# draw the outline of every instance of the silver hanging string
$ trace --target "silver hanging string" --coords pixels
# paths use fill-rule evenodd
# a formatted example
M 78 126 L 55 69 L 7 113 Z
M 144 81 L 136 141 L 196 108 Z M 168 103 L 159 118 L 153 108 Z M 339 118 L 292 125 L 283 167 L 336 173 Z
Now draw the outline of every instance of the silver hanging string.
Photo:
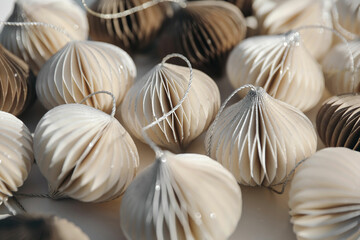
M 90 98 L 95 95 L 98 94 L 102 93 L 110 95 L 112 98 L 112 111 L 110 115 L 113 117 L 115 116 L 116 112 L 116 98 L 115 98 L 114 94 L 108 91 L 97 91 L 95 92 L 94 92 L 90 94 L 80 101 L 79 104 L 82 104 Z
M 210 136 L 207 143 L 207 155 L 210 157 L 212 141 L 214 130 L 217 123 L 221 114 L 230 100 L 231 100 L 234 95 L 240 91 L 246 88 L 250 88 L 251 90 L 256 91 L 256 87 L 250 84 L 246 84 L 238 88 L 229 95 L 220 108 L 209 130 L 210 132 Z
M 280 183 L 269 186 L 268 188 L 275 193 L 280 195 L 284 193 L 285 191 L 285 189 L 292 177 L 295 172 L 296 169 L 307 160 L 309 159 L 307 158 L 304 159 L 298 162 L 295 166 L 289 173 L 286 177 L 284 181 Z M 276 190 L 274 187 L 282 185 L 281 188 L 281 190 Z
M 346 38 L 342 36 L 342 34 L 336 30 L 332 28 L 320 25 L 309 25 L 305 26 L 302 26 L 291 31 L 294 31 L 299 32 L 303 30 L 315 29 L 319 29 L 329 31 L 331 32 L 341 39 L 341 41 L 345 44 L 349 54 L 350 60 L 350 67 L 352 83 L 352 90 L 354 93 L 355 89 L 355 81 L 357 77 L 357 76 L 355 73 L 355 62 L 354 57 L 352 53 L 348 42 Z
M 165 119 L 175 112 L 182 104 L 185 100 L 190 90 L 193 79 L 193 71 L 192 66 L 190 62 L 186 57 L 182 55 L 177 53 L 172 53 L 174 54 L 170 54 L 163 58 L 161 65 L 164 65 L 169 59 L 174 58 L 180 58 L 186 62 L 188 66 L 189 70 L 189 80 L 187 88 L 183 96 L 175 107 L 174 107 L 168 112 L 162 116 L 146 126 L 142 128 L 142 134 L 147 144 L 152 148 L 155 153 L 156 159 L 160 159 L 163 155 L 163 151 L 149 138 L 146 132 L 149 129 L 158 124 Z
M 339 17 L 338 10 L 336 6 L 336 4 L 333 4 L 332 10 L 331 10 L 333 18 L 333 22 L 336 27 L 340 33 L 350 39 L 354 39 L 358 37 L 356 34 L 350 32 L 341 26 L 340 22 L 339 21 Z
M 186 1 L 184 0 L 153 0 L 134 7 L 121 12 L 108 14 L 105 14 L 97 12 L 88 7 L 85 0 L 82 0 L 82 4 L 88 13 L 89 13 L 94 16 L 105 19 L 111 19 L 122 18 L 151 7 L 163 2 L 173 2 L 179 4 L 182 8 L 186 7 Z
M 43 27 L 50 28 L 58 32 L 63 34 L 71 40 L 75 40 L 70 36 L 68 32 L 66 32 L 63 28 L 50 24 L 42 22 L 12 22 L 0 21 L 0 25 L 12 26 L 21 27 L 32 26 L 39 27 Z

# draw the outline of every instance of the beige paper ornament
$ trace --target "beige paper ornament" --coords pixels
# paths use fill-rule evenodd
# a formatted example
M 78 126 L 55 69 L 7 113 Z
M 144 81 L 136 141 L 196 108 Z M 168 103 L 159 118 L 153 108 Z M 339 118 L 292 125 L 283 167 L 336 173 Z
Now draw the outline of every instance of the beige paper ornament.
M 100 202 L 114 199 L 122 194 L 135 176 L 138 165 L 138 153 L 135 145 L 130 136 L 117 120 L 113 117 L 115 109 L 111 116 L 97 109 L 81 104 L 66 104 L 54 108 L 45 114 L 38 124 L 34 134 L 34 155 L 40 170 L 47 180 L 49 184 L 49 190 L 51 197 L 55 198 L 64 197 L 70 197 L 85 202 Z
M 360 194 L 357 190 L 360 186 L 359 176 L 360 166 L 360 153 L 346 148 L 327 148 L 318 152 L 307 160 L 298 168 L 292 181 L 289 196 L 289 202 L 291 221 L 294 225 L 294 230 L 299 240 L 324 240 L 341 239 L 354 240 L 359 239 L 360 235 L 359 225 L 360 209 Z
M 359 140 L 360 132 L 360 95 L 356 94 L 344 94 L 346 95 L 335 96 L 327 100 L 323 105 L 319 111 L 316 119 L 317 129 L 319 136 L 324 144 L 329 147 L 346 147 L 355 150 L 360 151 L 360 138 Z
M 134 63 L 130 56 L 123 50 L 113 45 L 105 43 L 92 41 L 71 41 L 63 48 L 47 61 L 39 73 L 36 84 L 36 89 L 37 95 L 41 103 L 48 109 L 62 104 L 79 102 L 88 95 L 97 91 L 109 91 L 115 95 L 116 103 L 118 106 L 128 90 L 131 86 L 136 75 L 136 68 Z M 85 103 L 88 105 L 106 112 L 110 113 L 112 106 L 112 98 L 106 95 L 97 95 Z
M 126 191 L 122 200 L 120 212 L 120 221 L 121 227 L 127 239 L 138 240 L 156 240 L 197 239 L 220 240 L 228 239 L 235 229 L 240 218 L 242 209 L 241 191 L 233 176 L 218 163 L 206 156 L 198 154 L 180 154 L 176 155 L 166 151 L 160 159 L 156 159 L 154 163 L 137 176 Z
M 15 115 L 19 115 L 30 103 L 34 99 L 35 95 L 35 78 L 29 68 L 27 64 L 17 57 L 8 51 L 0 44 L 0 110 L 3 111 L 8 112 Z
M 8 197 L 12 197 L 14 192 L 16 192 L 20 186 L 22 186 L 30 171 L 33 161 L 32 138 L 29 129 L 24 124 L 24 123 L 13 115 L 6 112 L 0 111 L 0 204 L 6 202 Z
M 47 216 L 35 215 L 21 214 L 14 216 L 10 216 L 0 221 L 0 234 L 3 240 L 26 239 L 35 239 L 58 240 L 89 240 L 89 238 L 79 227 L 65 219 L 54 216 Z
M 299 110 L 279 100 L 275 99 L 270 96 L 261 88 L 256 88 L 249 86 L 250 90 L 243 99 L 219 112 L 217 117 L 209 129 L 206 136 L 205 145 L 209 156 L 219 162 L 226 168 L 231 171 L 239 183 L 244 185 L 255 186 L 259 185 L 268 186 L 279 184 L 284 181 L 290 172 L 298 162 L 305 158 L 310 156 L 316 151 L 317 143 L 317 138 L 315 130 L 309 119 Z
M 294 0 L 254 0 L 253 5 L 253 9 L 258 21 L 260 30 L 260 34 L 275 34 L 284 33 L 297 28 L 310 25 L 315 26 L 323 26 L 332 28 L 331 7 L 331 0 L 300 0 L 302 1 Z M 332 43 L 332 33 L 319 28 L 315 29 L 308 29 L 301 31 L 301 40 L 309 51 L 311 55 L 319 59 L 328 51 Z
M 228 77 L 232 86 L 236 88 L 246 84 L 250 84 L 264 88 L 271 96 L 290 104 L 303 111 L 311 110 L 319 101 L 322 95 L 324 88 L 324 78 L 320 66 L 312 56 L 308 52 L 301 41 L 301 35 L 297 32 L 290 32 L 282 35 L 276 35 L 252 37 L 245 40 L 235 47 L 228 59 L 226 68 Z
M 5 26 L 0 35 L 0 43 L 6 48 L 29 64 L 36 75 L 44 63 L 48 59 L 71 40 L 85 40 L 88 36 L 88 23 L 84 11 L 72 0 L 50 0 L 45 1 L 25 0 L 20 0 L 15 3 L 13 12 L 7 21 L 10 22 L 23 22 L 27 23 L 34 22 L 41 22 L 47 24 L 51 24 L 53 28 L 48 26 L 31 26 L 29 25 L 21 27 L 17 26 Z M 57 31 L 55 28 L 59 28 Z
M 177 52 L 182 54 L 189 59 L 193 66 L 212 73 L 216 73 L 220 72 L 227 56 L 234 46 L 244 39 L 246 34 L 246 22 L 240 10 L 232 4 L 220 1 L 196 1 L 187 3 L 186 7 L 178 9 L 173 18 L 167 22 L 167 26 L 159 41 L 158 48 L 162 56 L 170 53 Z
M 90 37 L 94 40 L 112 43 L 127 51 L 134 50 L 148 46 L 156 36 L 160 29 L 166 17 L 165 7 L 162 5 L 155 5 L 151 7 L 122 18 L 117 18 L 105 19 L 88 13 L 88 17 L 90 28 Z M 125 11 L 141 5 L 149 0 L 97 0 L 91 7 L 92 10 L 102 14 L 112 14 Z
M 185 94 L 189 81 L 189 69 L 181 66 L 166 63 L 162 62 L 149 71 L 145 76 L 136 82 L 128 92 L 121 106 L 121 116 L 125 126 L 130 132 L 140 140 L 145 141 L 142 132 L 142 128 L 159 118 L 176 106 Z M 193 70 L 193 78 L 192 85 L 186 98 L 182 105 L 172 114 L 166 119 L 147 131 L 149 138 L 158 145 L 174 151 L 178 151 L 184 148 L 193 140 L 201 134 L 208 127 L 218 111 L 220 104 L 220 94 L 216 84 L 209 76 L 198 70 Z
M 338 31 L 348 40 L 354 40 L 360 37 L 360 0 L 338 0 L 333 4 L 332 11 L 332 16 L 334 24 L 334 28 Z M 337 38 L 333 39 L 337 41 Z
M 349 44 L 341 43 L 337 45 L 327 54 L 322 62 L 322 68 L 324 73 L 326 86 L 329 91 L 334 94 L 339 94 L 353 92 L 360 92 L 360 40 L 355 40 L 348 43 Z

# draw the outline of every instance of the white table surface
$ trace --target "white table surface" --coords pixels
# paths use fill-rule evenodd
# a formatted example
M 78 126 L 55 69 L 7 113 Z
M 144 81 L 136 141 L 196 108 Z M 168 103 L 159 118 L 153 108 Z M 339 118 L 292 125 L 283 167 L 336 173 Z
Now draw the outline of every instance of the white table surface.
M 236 230 L 230 239 L 233 240 L 292 240 L 296 238 L 292 230 L 287 204 L 288 198 L 288 194 L 287 190 L 283 195 L 278 195 L 265 188 L 251 188 L 242 186 L 243 206 L 243 212 L 240 221 Z M 125 239 L 120 229 L 119 220 L 119 208 L 121 199 L 99 204 L 82 203 L 74 200 L 56 200 L 33 198 L 18 198 L 29 213 L 39 213 L 57 215 L 68 219 L 76 224 L 92 239 L 96 240 L 100 239 L 102 240 Z M 20 188 L 19 192 L 26 193 L 47 193 L 47 184 L 45 179 L 41 175 L 36 165 L 33 165 L 31 173 L 24 186 Z M 33 132 L 37 123 L 46 110 L 37 102 L 20 117 L 30 129 Z M 141 169 L 150 164 L 153 160 L 153 153 L 147 146 L 135 140 L 140 152 Z M 143 75 L 147 70 L 156 64 L 150 60 L 147 56 L 138 55 L 133 58 L 138 68 L 138 77 Z M 14 0 L 0 0 L 0 20 L 5 20 L 12 9 Z M 218 85 L 221 90 L 222 99 L 226 98 L 232 90 L 225 76 L 223 79 L 217 80 Z M 189 147 L 188 152 L 204 153 L 203 144 L 203 139 L 201 136 Z M 316 109 L 306 114 L 313 120 L 317 110 Z M 1 206 L 0 211 L 2 213 L 6 212 L 5 208 Z

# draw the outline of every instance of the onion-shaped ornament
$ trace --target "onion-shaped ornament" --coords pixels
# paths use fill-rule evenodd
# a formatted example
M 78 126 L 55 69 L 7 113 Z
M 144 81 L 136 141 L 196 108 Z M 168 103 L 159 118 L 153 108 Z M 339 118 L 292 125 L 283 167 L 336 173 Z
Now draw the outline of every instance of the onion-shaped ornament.
M 328 0 L 304 0 L 300 1 L 296 0 L 254 0 L 253 9 L 257 18 L 261 34 L 275 34 L 284 33 L 297 28 L 311 25 L 314 26 L 324 26 L 332 29 L 332 20 L 330 12 L 332 2 Z M 332 32 L 328 31 L 324 31 L 321 27 L 316 28 L 311 28 L 301 31 L 301 40 L 312 55 L 319 59 L 328 51 L 332 43 Z
M 125 97 L 121 107 L 121 116 L 125 126 L 132 134 L 142 141 L 145 142 L 142 132 L 142 128 L 161 117 L 175 107 L 185 95 L 189 81 L 189 69 L 178 65 L 168 64 L 163 62 L 159 64 L 152 69 L 141 79 L 136 81 Z M 193 80 L 189 92 L 181 106 L 172 114 L 163 121 L 158 124 L 147 131 L 149 138 L 158 145 L 174 151 L 178 151 L 183 149 L 193 140 L 206 130 L 215 116 L 220 106 L 220 94 L 217 85 L 209 76 L 198 70 L 193 70 Z
M 63 48 L 48 60 L 39 73 L 36 84 L 36 93 L 41 103 L 48 109 L 62 104 L 79 102 L 91 93 L 98 91 L 108 91 L 114 94 L 116 100 L 116 104 L 119 105 L 128 89 L 130 88 L 136 75 L 136 68 L 134 63 L 130 56 L 123 50 L 113 45 L 106 43 L 91 41 L 71 41 Z M 106 95 L 97 95 L 85 103 L 88 105 L 106 112 L 110 113 L 112 106 L 112 98 Z
M 6 112 L 0 111 L 0 204 L 6 201 L 8 197 L 12 197 L 14 192 L 18 191 L 18 187 L 22 186 L 30 171 L 33 161 L 32 138 L 29 130 L 24 123 L 13 115 Z
M 189 59 L 192 65 L 197 68 L 213 73 L 219 73 L 228 54 L 236 44 L 237 44 L 246 36 L 246 22 L 240 10 L 232 4 L 220 1 L 196 1 L 194 2 L 188 2 L 185 8 L 181 8 L 175 13 L 173 18 L 169 21 L 159 41 L 159 52 L 163 55 L 175 52 L 179 52 Z
M 332 16 L 334 24 L 334 28 L 338 31 L 348 40 L 353 40 L 360 37 L 360 0 L 337 0 L 333 5 L 332 12 Z
M 360 153 L 346 148 L 327 148 L 318 152 L 303 163 L 298 168 L 292 181 L 289 196 L 289 202 L 291 221 L 294 225 L 294 230 L 298 239 L 311 240 L 326 240 L 339 239 L 355 240 L 360 238 L 359 222 L 360 214 L 360 193 L 356 190 L 360 188 L 359 170 L 360 172 Z
M 2 240 L 12 240 L 17 239 L 28 240 L 35 239 L 40 240 L 44 239 L 49 240 L 70 240 L 74 239 L 81 240 L 88 240 L 90 239 L 79 227 L 65 219 L 54 216 L 48 216 L 20 214 L 15 216 L 10 216 L 1 220 L 0 221 L 0 235 Z
M 226 168 L 231 171 L 240 184 L 252 186 L 270 186 L 278 184 L 285 180 L 287 176 L 297 163 L 303 159 L 310 156 L 316 151 L 317 143 L 317 138 L 315 130 L 309 119 L 299 110 L 279 100 L 275 99 L 270 96 L 261 88 L 255 88 L 250 85 L 251 89 L 243 99 L 221 111 L 206 134 L 205 146 L 210 157 L 217 160 Z
M 8 51 L 0 44 L 0 110 L 10 113 L 14 115 L 19 115 L 30 103 L 34 99 L 35 95 L 35 78 L 29 68 L 27 64 L 17 57 Z
M 139 158 L 136 146 L 130 136 L 117 120 L 113 117 L 115 110 L 109 115 L 97 109 L 81 104 L 66 104 L 54 108 L 46 113 L 37 126 L 34 135 L 34 152 L 35 158 L 41 172 L 45 177 L 49 184 L 49 190 L 51 197 L 56 198 L 68 197 L 85 202 L 100 202 L 114 199 L 120 196 L 135 176 Z
M 325 57 L 322 62 L 322 68 L 324 73 L 326 86 L 329 91 L 334 94 L 339 94 L 353 92 L 360 92 L 360 40 L 349 41 L 348 44 L 340 43 L 333 48 Z M 349 56 L 351 51 L 352 56 L 353 57 Z
M 23 22 L 27 23 L 34 22 L 39 22 L 52 25 L 60 29 L 55 29 L 49 26 L 39 25 L 41 26 L 32 26 L 28 25 L 20 27 L 18 26 L 5 26 L 0 35 L 0 42 L 6 48 L 29 64 L 34 73 L 37 74 L 39 70 L 45 62 L 48 59 L 72 39 L 77 40 L 85 40 L 88 36 L 88 24 L 86 15 L 80 7 L 72 0 L 54 0 L 48 1 L 20 0 L 15 3 L 13 12 L 7 21 L 10 22 Z
M 106 19 L 88 13 L 88 17 L 90 28 L 90 37 L 94 40 L 108 42 L 117 45 L 126 51 L 135 50 L 148 46 L 157 35 L 166 17 L 166 11 L 163 5 L 155 5 L 151 7 L 121 18 L 114 17 L 110 19 Z M 101 14 L 113 14 L 119 12 L 123 12 L 149 1 L 147 0 L 97 0 L 92 5 L 91 9 Z
M 239 8 L 244 15 L 245 16 L 250 16 L 252 13 L 252 0 L 217 0 L 220 1 L 226 1 L 233 4 Z M 199 1 L 197 0 L 190 0 L 193 1 Z M 207 1 L 209 0 L 205 0 L 203 1 Z
M 301 38 L 298 32 L 290 32 L 283 35 L 260 36 L 248 38 L 239 44 L 231 53 L 228 59 L 226 68 L 228 77 L 233 87 L 236 88 L 246 84 L 250 84 L 264 88 L 267 93 L 276 98 L 296 107 L 303 111 L 309 110 L 315 106 L 321 98 L 324 88 L 324 77 L 320 66 L 312 56 L 308 52 L 301 41 Z
M 196 239 L 223 240 L 228 239 L 236 227 L 241 215 L 242 207 L 241 191 L 234 177 L 218 163 L 206 156 L 198 154 L 183 154 L 175 155 L 166 151 L 163 156 L 137 176 L 126 191 L 122 200 L 120 212 L 120 221 L 121 227 L 127 239 L 138 240 L 157 240 Z
M 335 96 L 326 101 L 321 108 L 318 113 L 316 121 L 317 129 L 320 138 L 327 147 L 346 147 L 355 150 L 360 151 L 360 138 L 359 140 L 360 132 L 360 95 L 356 94 L 344 94 L 346 95 Z

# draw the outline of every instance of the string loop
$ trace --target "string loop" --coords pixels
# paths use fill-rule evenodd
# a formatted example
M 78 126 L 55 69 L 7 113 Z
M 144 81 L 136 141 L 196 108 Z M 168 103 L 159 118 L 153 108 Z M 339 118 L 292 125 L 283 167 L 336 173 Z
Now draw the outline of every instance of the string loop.
M 151 123 L 146 126 L 142 128 L 142 134 L 147 144 L 152 148 L 155 153 L 157 159 L 161 159 L 163 155 L 163 151 L 149 138 L 146 132 L 149 129 L 158 124 L 165 119 L 175 112 L 182 104 L 185 100 L 190 90 L 193 79 L 193 70 L 192 66 L 190 62 L 186 57 L 182 55 L 177 53 L 172 53 L 174 54 L 170 54 L 163 58 L 162 62 L 160 64 L 163 66 L 166 62 L 167 61 L 172 58 L 179 58 L 185 61 L 188 66 L 189 70 L 189 80 L 187 88 L 183 96 L 175 107 L 174 107 L 168 112 L 161 117 L 157 119 Z
M 90 94 L 80 101 L 79 104 L 83 104 L 85 102 L 90 98 L 95 95 L 98 94 L 102 93 L 110 95 L 112 98 L 112 111 L 110 115 L 113 117 L 115 116 L 116 110 L 116 99 L 113 93 L 112 93 L 108 91 L 98 91 L 94 92 Z
M 88 7 L 88 6 L 85 1 L 86 0 L 82 0 L 82 4 L 88 13 L 89 13 L 94 16 L 105 19 L 109 19 L 122 18 L 128 16 L 137 12 L 139 12 L 156 5 L 163 2 L 173 2 L 179 4 L 182 8 L 186 7 L 186 1 L 184 0 L 154 0 L 146 2 L 142 4 L 118 13 L 105 14 L 97 12 Z
M 257 88 L 249 83 L 238 88 L 229 95 L 220 108 L 213 122 L 210 127 L 209 132 L 210 130 L 210 136 L 207 142 L 207 155 L 210 156 L 212 141 L 214 130 L 217 123 L 221 114 L 225 108 L 228 103 L 232 98 L 235 94 L 246 88 L 250 88 L 250 90 L 257 91 Z
M 304 26 L 291 30 L 297 32 L 308 29 L 319 29 L 329 31 L 336 35 L 336 36 L 340 38 L 341 41 L 345 44 L 349 54 L 350 58 L 350 62 L 351 66 L 350 66 L 352 85 L 352 90 L 354 93 L 355 89 L 355 81 L 357 77 L 355 69 L 355 62 L 354 57 L 350 48 L 349 44 L 347 40 L 341 33 L 336 30 L 332 28 L 320 25 L 306 25 L 308 26 Z

